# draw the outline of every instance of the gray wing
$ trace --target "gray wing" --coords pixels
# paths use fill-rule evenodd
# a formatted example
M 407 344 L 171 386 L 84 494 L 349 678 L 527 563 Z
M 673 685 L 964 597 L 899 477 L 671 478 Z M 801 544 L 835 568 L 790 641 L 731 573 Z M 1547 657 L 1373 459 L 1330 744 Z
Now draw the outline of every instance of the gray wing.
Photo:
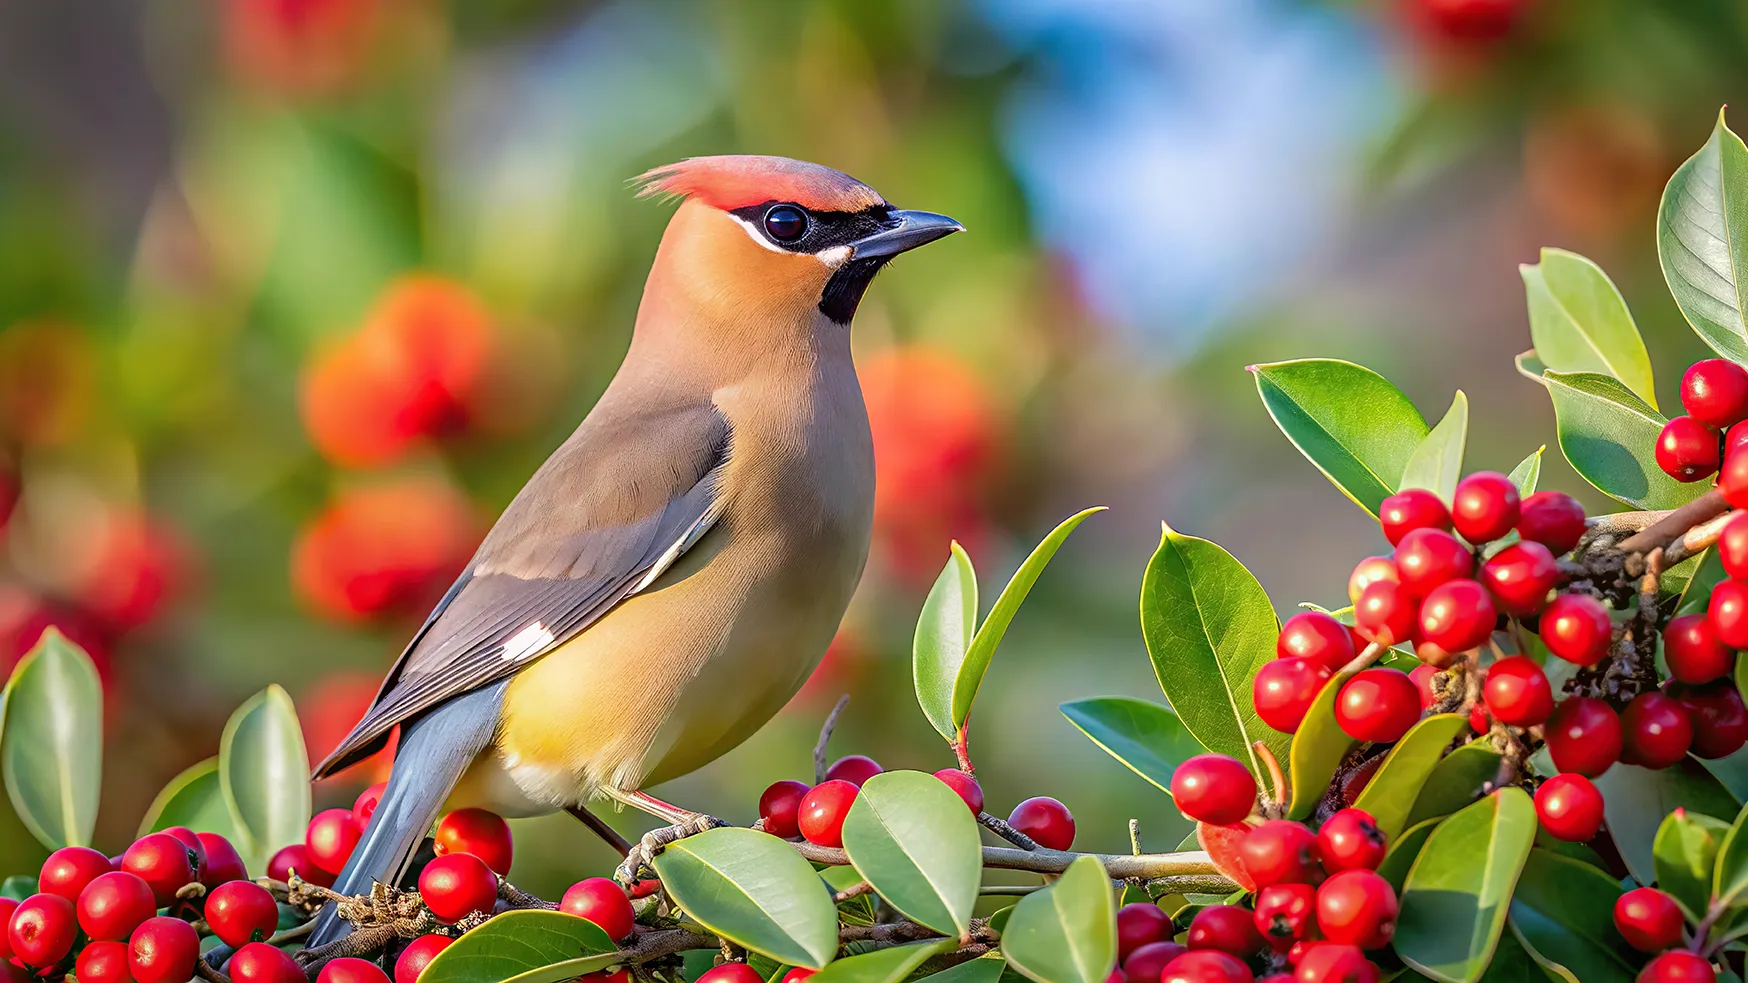
M 437 606 L 389 672 L 370 710 L 314 773 L 320 779 L 380 750 L 391 729 L 454 697 L 510 675 L 576 635 L 625 598 L 644 588 L 709 530 L 720 511 L 719 482 L 729 447 L 730 427 L 712 404 L 696 403 L 653 411 L 616 414 L 603 405 L 546 461 L 498 520 L 463 574 Z

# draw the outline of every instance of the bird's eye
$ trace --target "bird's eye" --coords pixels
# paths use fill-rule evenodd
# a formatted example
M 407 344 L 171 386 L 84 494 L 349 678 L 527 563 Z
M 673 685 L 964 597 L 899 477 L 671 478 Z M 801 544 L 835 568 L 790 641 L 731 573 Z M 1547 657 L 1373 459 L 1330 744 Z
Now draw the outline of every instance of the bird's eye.
M 800 238 L 807 231 L 808 223 L 806 214 L 798 207 L 788 204 L 775 206 L 767 212 L 764 219 L 764 230 L 774 239 L 781 242 L 790 242 Z

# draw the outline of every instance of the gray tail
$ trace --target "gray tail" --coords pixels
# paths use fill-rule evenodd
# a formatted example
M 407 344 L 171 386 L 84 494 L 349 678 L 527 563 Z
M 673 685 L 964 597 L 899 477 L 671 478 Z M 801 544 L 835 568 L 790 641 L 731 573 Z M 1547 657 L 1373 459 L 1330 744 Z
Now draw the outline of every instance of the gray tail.
M 367 828 L 336 883 L 334 890 L 345 895 L 368 894 L 376 882 L 393 885 L 400 879 L 460 776 L 491 741 L 499 718 L 505 681 L 450 699 L 403 728 L 388 786 Z M 336 917 L 332 904 L 321 912 L 308 944 L 311 948 L 341 938 L 352 930 L 350 924 Z

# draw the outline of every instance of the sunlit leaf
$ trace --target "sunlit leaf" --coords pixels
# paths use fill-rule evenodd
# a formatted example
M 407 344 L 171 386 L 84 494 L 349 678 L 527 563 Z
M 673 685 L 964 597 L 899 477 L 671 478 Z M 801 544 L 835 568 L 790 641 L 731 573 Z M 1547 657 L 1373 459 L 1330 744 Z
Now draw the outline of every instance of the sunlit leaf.
M 1392 747 L 1381 766 L 1354 802 L 1354 806 L 1370 813 L 1387 839 L 1394 839 L 1407 825 L 1407 820 L 1416 799 L 1443 756 L 1445 747 L 1468 725 L 1465 715 L 1451 713 L 1429 716 L 1420 721 Z
M 1653 863 L 1658 886 L 1683 906 L 1691 920 L 1697 921 L 1709 908 L 1717 858 L 1724 839 L 1731 828 L 1727 821 L 1681 809 L 1664 817 L 1653 840 Z
M 1605 822 L 1628 870 L 1643 884 L 1655 883 L 1656 871 L 1653 849 L 1656 834 L 1664 818 L 1679 808 L 1710 817 L 1735 816 L 1739 805 L 1717 779 L 1690 758 L 1668 768 L 1652 770 L 1622 763 L 1614 764 L 1593 782 L 1603 795 Z
M 1082 856 L 1071 864 L 1054 884 L 1026 896 L 1017 904 L 1002 936 L 1003 950 L 1011 967 L 1038 983 L 1104 983 L 1116 964 L 1115 900 L 1106 871 L 1095 856 Z
M 1123 764 L 1160 789 L 1169 793 L 1170 777 L 1180 763 L 1204 750 L 1170 708 L 1146 701 L 1125 697 L 1103 697 L 1064 703 L 1060 708 L 1065 717 L 1096 744 Z
M 919 705 L 932 726 L 948 741 L 956 738 L 953 709 L 953 691 L 959 673 L 977 628 L 978 594 L 974 568 L 969 555 L 955 542 L 950 545 L 950 556 L 924 602 L 913 639 L 913 678 Z
M 822 983 L 901 983 L 932 956 L 957 949 L 958 939 L 939 940 L 893 946 L 835 960 L 813 978 Z M 999 963 L 996 972 L 999 977 Z
M 1548 372 L 1544 375 L 1554 406 L 1560 447 L 1574 469 L 1594 487 L 1616 499 L 1640 509 L 1674 509 L 1705 492 L 1704 482 L 1682 483 L 1669 476 L 1654 461 L 1655 442 L 1667 420 L 1617 380 L 1600 374 Z
M 949 936 L 964 936 L 969 930 L 972 911 L 978 896 L 982 866 L 979 826 L 962 798 L 934 775 L 913 771 L 893 771 L 874 776 L 863 785 L 843 824 L 843 846 L 856 870 L 888 904 L 911 920 Z
M 974 959 L 967 960 L 940 972 L 926 977 L 936 983 L 997 983 L 1001 978 L 1006 967 L 1005 961 L 998 952 L 992 952 Z
M 1348 497 L 1375 516 L 1382 500 L 1393 493 L 1411 455 L 1428 433 L 1428 426 L 1418 410 L 1396 387 L 1373 371 L 1350 362 L 1330 359 L 1307 359 L 1251 366 L 1266 410 L 1291 442 Z
M 618 947 L 593 921 L 551 910 L 527 909 L 506 912 L 467 932 L 437 955 L 419 976 L 420 983 L 558 983 L 606 968 L 619 961 Z
M 51 850 L 70 845 L 89 845 L 96 822 L 101 776 L 102 692 L 98 674 L 88 655 L 55 628 L 49 628 L 17 665 L 0 698 L 0 762 L 7 793 L 20 820 L 38 841 Z
M 1518 940 L 1537 963 L 1564 979 L 1592 983 L 1633 983 L 1640 957 L 1630 949 L 1613 925 L 1613 908 L 1622 891 L 1614 879 L 1596 867 L 1537 848 L 1531 850 L 1509 905 L 1509 921 Z
M 219 776 L 238 835 L 237 846 L 250 870 L 263 870 L 269 856 L 282 846 L 302 841 L 311 813 L 309 767 L 302 732 L 292 701 L 283 689 L 273 684 L 241 705 L 230 718 L 220 738 Z
M 1292 790 L 1288 818 L 1301 820 L 1310 816 L 1327 789 L 1341 763 L 1357 742 L 1340 729 L 1334 716 L 1334 702 L 1342 687 L 1354 673 L 1336 673 L 1324 686 L 1308 709 L 1298 730 L 1292 735 L 1289 752 L 1289 782 Z
M 1469 410 L 1467 396 L 1459 389 L 1444 417 L 1435 425 L 1410 456 L 1401 477 L 1398 489 L 1417 488 L 1431 490 L 1446 502 L 1451 501 L 1458 481 L 1461 477 L 1468 425 Z
M 1469 805 L 1480 793 L 1484 783 L 1494 780 L 1502 757 L 1482 740 L 1460 746 L 1440 760 L 1424 784 L 1405 822 L 1411 826 L 1429 819 L 1450 815 Z
M 1720 847 L 1713 880 L 1713 895 L 1719 902 L 1727 905 L 1738 903 L 1748 891 L 1748 833 L 1743 832 L 1748 826 L 1748 806 L 1737 814 Z
M 664 849 L 652 862 L 668 893 L 687 914 L 715 933 L 787 965 L 820 969 L 833 957 L 838 947 L 837 917 L 829 889 L 807 861 L 784 841 L 761 831 L 726 826 L 680 840 Z
M 1542 458 L 1546 448 L 1544 444 L 1518 464 L 1509 474 L 1510 479 L 1518 489 L 1522 497 L 1527 497 L 1536 491 L 1539 481 Z
M 1388 881 L 1399 895 L 1403 888 L 1408 873 L 1433 830 L 1442 822 L 1445 817 L 1438 817 L 1415 824 L 1388 841 L 1385 859 L 1378 868 L 1378 873 Z
M 1615 377 L 1654 409 L 1656 405 L 1651 364 L 1645 345 L 1621 294 L 1601 268 L 1583 256 L 1560 249 L 1543 248 L 1540 263 L 1520 265 L 1527 296 L 1531 334 L 1539 360 L 1556 372 L 1589 372 Z
M 1740 272 L 1748 263 L 1748 148 L 1726 125 L 1722 110 L 1713 131 L 1704 146 L 1677 169 L 1666 186 L 1659 209 L 1657 225 L 1658 256 L 1671 293 L 1694 330 L 1718 353 L 1739 362 L 1748 362 L 1748 285 Z
M 1525 791 L 1515 787 L 1498 790 L 1446 820 L 1432 832 L 1405 880 L 1394 947 L 1405 963 L 1429 977 L 1449 983 L 1474 983 L 1485 973 L 1505 925 L 1507 907 L 1534 840 L 1537 821 L 1533 803 Z
M 212 832 L 221 834 L 234 843 L 238 838 L 234 821 L 220 780 L 218 759 L 214 757 L 190 766 L 167 783 L 148 808 L 140 824 L 138 836 L 174 826 L 182 826 L 198 832 Z

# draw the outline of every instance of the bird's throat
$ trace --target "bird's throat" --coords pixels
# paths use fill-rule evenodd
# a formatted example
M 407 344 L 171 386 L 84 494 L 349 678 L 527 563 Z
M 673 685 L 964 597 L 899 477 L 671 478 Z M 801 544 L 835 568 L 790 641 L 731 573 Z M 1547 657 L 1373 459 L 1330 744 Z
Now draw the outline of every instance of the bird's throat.
M 829 320 L 841 325 L 849 325 L 868 286 L 877 274 L 886 264 L 890 257 L 876 257 L 867 259 L 856 259 L 846 262 L 833 273 L 823 289 L 819 303 L 819 309 Z

